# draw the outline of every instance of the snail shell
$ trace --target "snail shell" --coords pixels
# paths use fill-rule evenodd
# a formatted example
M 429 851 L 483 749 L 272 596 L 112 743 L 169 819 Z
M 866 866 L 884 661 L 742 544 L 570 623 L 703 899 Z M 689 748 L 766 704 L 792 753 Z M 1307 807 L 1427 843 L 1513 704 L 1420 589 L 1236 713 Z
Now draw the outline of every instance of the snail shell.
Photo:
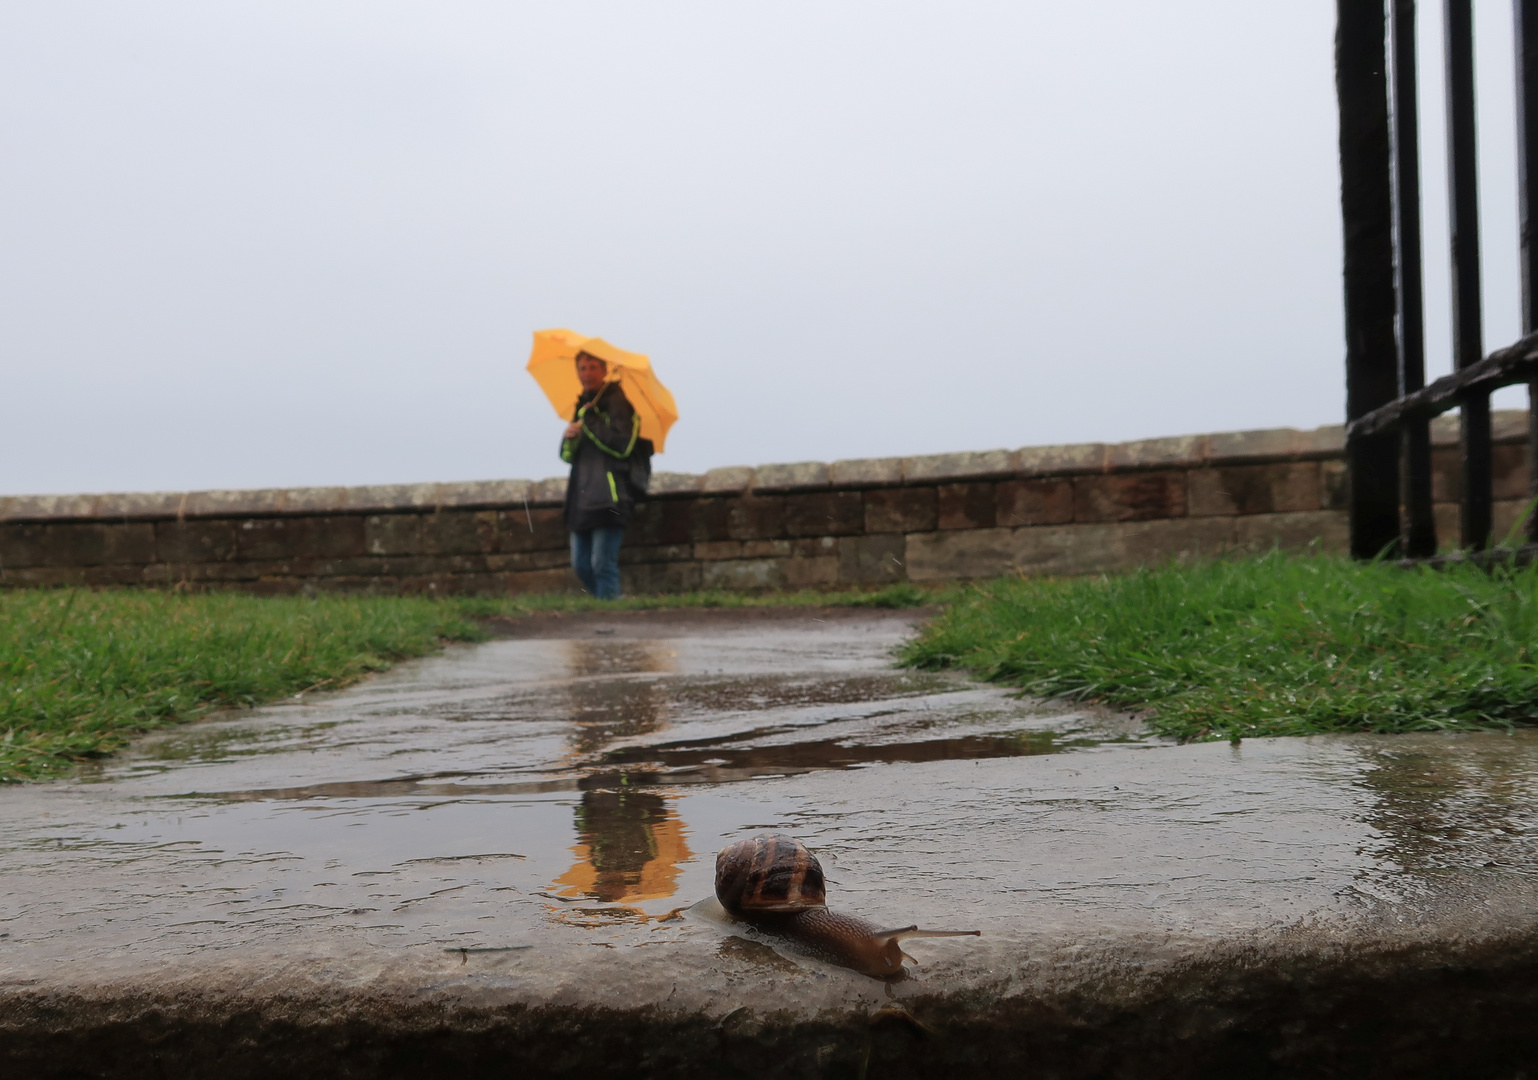
M 824 876 L 819 861 L 800 841 L 781 833 L 767 833 L 733 843 L 717 854 L 715 892 L 727 912 L 757 927 L 792 940 L 813 955 L 880 979 L 900 976 L 904 959 L 918 963 L 900 948 L 901 941 L 917 937 L 980 936 L 980 931 L 923 931 L 913 925 L 885 930 L 863 919 L 826 909 Z

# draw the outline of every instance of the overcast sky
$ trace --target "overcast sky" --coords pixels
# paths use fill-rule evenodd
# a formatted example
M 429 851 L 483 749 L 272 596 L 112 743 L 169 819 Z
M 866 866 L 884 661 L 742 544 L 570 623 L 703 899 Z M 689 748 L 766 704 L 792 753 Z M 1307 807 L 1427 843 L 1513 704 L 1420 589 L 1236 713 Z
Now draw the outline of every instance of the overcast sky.
M 650 355 L 682 411 L 660 470 L 921 453 L 1339 422 L 1344 401 L 1331 0 L 1019 0 L 586 3 L 130 0 L 0 0 L 0 493 L 147 490 L 554 476 L 561 423 L 523 369 L 534 329 L 565 326 Z M 1492 349 L 1518 336 L 1509 3 L 1478 9 L 1487 342 Z M 1434 376 L 1449 368 L 1438 5 L 1426 5 L 1422 43 L 1429 363 Z

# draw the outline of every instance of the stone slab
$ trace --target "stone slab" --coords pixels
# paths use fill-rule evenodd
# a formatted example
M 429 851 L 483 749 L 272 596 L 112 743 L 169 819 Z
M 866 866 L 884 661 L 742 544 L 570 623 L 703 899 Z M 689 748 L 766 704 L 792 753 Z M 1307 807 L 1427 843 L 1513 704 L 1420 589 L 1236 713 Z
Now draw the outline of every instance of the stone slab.
M 354 688 L 165 731 L 71 781 L 0 788 L 0 1072 L 9 1077 L 572 1075 L 607 1077 L 1044 1075 L 1072 1080 L 1255 1076 L 1520 1077 L 1538 1051 L 1538 833 L 1538 732 L 1258 740 L 1178 746 L 1151 739 L 1123 715 L 1027 700 L 947 674 L 894 671 L 889 663 L 913 616 L 810 611 L 559 615 L 518 636 L 408 664 Z M 788 939 L 727 920 L 710 901 L 715 849 L 767 827 L 799 835 L 830 867 L 829 906 L 882 924 L 980 930 L 982 937 L 907 942 L 920 965 L 890 984 L 827 962 Z

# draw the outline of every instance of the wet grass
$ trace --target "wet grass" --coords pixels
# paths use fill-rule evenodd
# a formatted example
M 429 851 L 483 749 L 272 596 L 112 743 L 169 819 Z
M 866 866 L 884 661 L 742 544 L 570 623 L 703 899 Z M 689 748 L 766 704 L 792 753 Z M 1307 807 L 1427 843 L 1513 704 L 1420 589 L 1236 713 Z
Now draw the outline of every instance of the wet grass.
M 1538 708 L 1538 568 L 1413 570 L 1330 557 L 1272 556 L 1143 570 L 1126 576 L 1057 580 L 1006 579 L 965 589 L 903 652 L 903 661 L 922 668 L 956 667 L 1036 694 L 1150 709 L 1155 730 L 1185 741 L 1350 731 L 1393 732 L 1503 728 L 1534 721 Z
M 123 747 L 131 736 L 171 722 L 189 720 L 221 707 L 255 705 L 316 688 L 336 688 L 403 658 L 433 652 L 445 640 L 481 637 L 480 627 L 456 607 L 436 601 L 394 598 L 262 598 L 236 595 L 42 590 L 0 592 L 0 781 L 40 777 Z
M 475 640 L 485 635 L 477 619 L 561 610 L 839 605 L 905 607 L 932 602 L 935 594 L 903 584 L 872 592 L 803 592 L 757 595 L 708 592 L 603 602 L 571 595 L 436 600 L 390 597 L 267 598 L 241 595 L 69 590 L 0 591 L 0 782 L 50 776 L 80 761 L 113 753 L 133 736 L 170 723 L 194 719 L 218 708 L 260 705 L 311 689 L 335 689 L 402 659 L 431 653 L 448 640 Z

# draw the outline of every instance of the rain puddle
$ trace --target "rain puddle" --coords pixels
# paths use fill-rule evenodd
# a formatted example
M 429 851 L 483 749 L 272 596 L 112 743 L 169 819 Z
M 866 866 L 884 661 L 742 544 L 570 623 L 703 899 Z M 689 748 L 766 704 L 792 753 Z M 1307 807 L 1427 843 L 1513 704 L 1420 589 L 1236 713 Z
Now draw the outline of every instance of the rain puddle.
M 514 952 L 532 945 L 630 947 L 684 939 L 688 907 L 712 893 L 714 853 L 732 839 L 769 827 L 794 832 L 820 853 L 838 903 L 890 924 L 951 922 L 959 911 L 993 935 L 1017 926 L 1024 903 L 1038 922 L 1052 910 L 1207 927 L 1283 916 L 1363 897 L 1395 903 L 1438 872 L 1527 874 L 1534 861 L 1535 739 L 1493 736 L 1456 741 L 1282 740 L 1175 748 L 1146 737 L 1127 716 L 1047 706 L 954 676 L 892 669 L 890 651 L 911 629 L 905 616 L 872 614 L 857 622 L 749 625 L 659 637 L 522 638 L 454 648 L 349 689 L 163 732 L 79 781 L 0 790 L 0 933 L 60 959 L 137 944 L 160 952 L 285 944 L 313 931 L 371 946 Z

